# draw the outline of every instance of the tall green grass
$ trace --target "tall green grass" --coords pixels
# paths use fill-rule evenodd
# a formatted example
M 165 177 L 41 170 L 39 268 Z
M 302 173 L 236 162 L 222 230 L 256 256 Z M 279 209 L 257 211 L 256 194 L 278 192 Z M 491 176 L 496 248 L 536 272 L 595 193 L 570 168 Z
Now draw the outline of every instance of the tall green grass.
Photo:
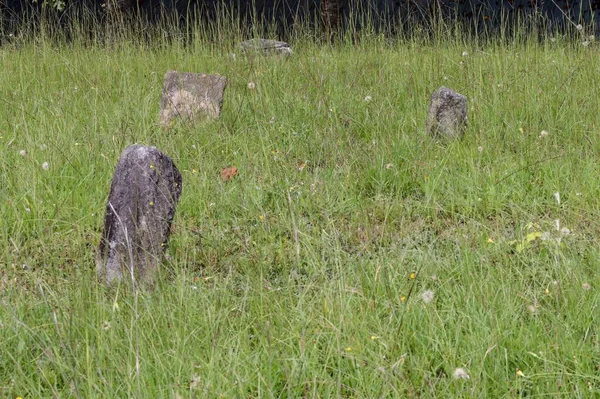
M 372 33 L 349 34 L 335 46 L 323 45 L 307 31 L 293 38 L 294 55 L 287 59 L 243 56 L 236 45 L 248 35 L 223 19 L 224 30 L 192 30 L 188 37 L 153 32 L 149 41 L 126 31 L 112 40 L 53 40 L 24 36 L 0 49 L 0 202 L 0 397 L 53 397 L 197 397 L 519 397 L 556 396 L 590 398 L 600 395 L 599 293 L 600 231 L 599 129 L 597 44 L 586 37 L 480 41 L 453 35 L 421 35 L 395 40 Z M 94 262 L 111 177 L 121 150 L 133 143 L 153 144 L 172 157 L 185 179 L 165 265 L 155 290 L 134 293 L 126 286 L 106 288 L 95 279 Z M 226 75 L 228 79 L 223 112 L 217 121 L 177 124 L 165 131 L 157 123 L 163 76 L 168 69 Z M 436 143 L 423 132 L 429 95 L 443 84 L 468 96 L 470 122 L 464 141 Z M 220 181 L 220 169 L 236 165 L 240 174 L 230 182 Z M 455 369 L 462 367 L 470 379 L 454 379 Z

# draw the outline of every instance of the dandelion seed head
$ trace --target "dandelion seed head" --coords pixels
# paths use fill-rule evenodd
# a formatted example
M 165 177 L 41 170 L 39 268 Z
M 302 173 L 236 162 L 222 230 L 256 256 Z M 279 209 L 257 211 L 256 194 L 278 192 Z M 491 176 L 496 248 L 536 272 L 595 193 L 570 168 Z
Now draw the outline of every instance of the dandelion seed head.
M 421 296 L 422 301 L 427 304 L 431 303 L 434 299 L 435 294 L 434 293 L 432 290 L 427 290 L 423 292 Z
M 456 368 L 453 373 L 452 375 L 455 380 L 463 379 L 466 380 L 470 379 L 470 376 L 467 371 L 463 368 Z
M 540 239 L 543 241 L 549 241 L 551 238 L 550 232 L 544 231 L 546 232 L 542 232 Z

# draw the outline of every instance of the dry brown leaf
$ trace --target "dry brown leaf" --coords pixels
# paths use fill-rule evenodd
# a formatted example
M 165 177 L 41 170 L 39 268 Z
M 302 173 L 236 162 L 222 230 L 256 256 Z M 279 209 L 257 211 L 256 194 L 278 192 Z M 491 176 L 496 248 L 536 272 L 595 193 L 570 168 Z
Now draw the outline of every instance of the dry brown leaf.
M 221 179 L 225 182 L 231 181 L 238 173 L 238 169 L 234 166 L 232 166 L 228 168 L 223 168 L 221 172 Z

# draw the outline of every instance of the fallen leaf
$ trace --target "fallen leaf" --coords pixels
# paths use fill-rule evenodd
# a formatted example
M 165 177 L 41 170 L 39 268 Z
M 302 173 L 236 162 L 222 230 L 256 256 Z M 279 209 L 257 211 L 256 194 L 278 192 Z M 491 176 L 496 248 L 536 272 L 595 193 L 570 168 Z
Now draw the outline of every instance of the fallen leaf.
M 231 181 L 233 177 L 235 177 L 238 173 L 238 169 L 234 166 L 231 167 L 222 169 L 221 174 L 221 179 L 225 182 Z

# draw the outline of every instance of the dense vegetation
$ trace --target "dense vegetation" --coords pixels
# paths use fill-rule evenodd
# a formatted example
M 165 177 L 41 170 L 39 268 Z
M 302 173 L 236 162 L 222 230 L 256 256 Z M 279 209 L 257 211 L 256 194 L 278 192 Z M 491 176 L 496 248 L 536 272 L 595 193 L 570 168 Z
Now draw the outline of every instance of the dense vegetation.
M 599 112 L 596 99 L 600 90 L 598 46 L 583 29 L 575 39 L 549 35 L 541 41 L 520 37 L 483 42 L 442 31 L 433 36 L 392 40 L 363 31 L 360 36 L 349 35 L 334 46 L 318 45 L 309 33 L 299 33 L 292 42 L 295 54 L 289 58 L 246 57 L 238 51 L 236 29 L 224 25 L 220 42 L 205 40 L 206 32 L 197 29 L 184 41 L 152 31 L 152 40 L 119 31 L 110 40 L 61 42 L 41 35 L 20 37 L 0 49 L 0 149 L 0 397 L 147 397 L 494 397 L 546 396 L 589 397 L 600 396 L 600 247 Z M 131 143 L 153 144 L 171 156 L 183 174 L 184 186 L 162 275 L 154 290 L 132 291 L 127 284 L 107 289 L 95 279 L 94 262 L 111 175 L 121 151 Z M 157 125 L 163 75 L 168 69 L 221 74 L 229 78 L 222 117 L 215 121 L 177 124 L 166 130 Z M 463 141 L 439 143 L 424 135 L 425 115 L 430 94 L 443 84 L 468 96 L 470 124 Z M 234 165 L 240 173 L 225 183 L 219 172 Z

